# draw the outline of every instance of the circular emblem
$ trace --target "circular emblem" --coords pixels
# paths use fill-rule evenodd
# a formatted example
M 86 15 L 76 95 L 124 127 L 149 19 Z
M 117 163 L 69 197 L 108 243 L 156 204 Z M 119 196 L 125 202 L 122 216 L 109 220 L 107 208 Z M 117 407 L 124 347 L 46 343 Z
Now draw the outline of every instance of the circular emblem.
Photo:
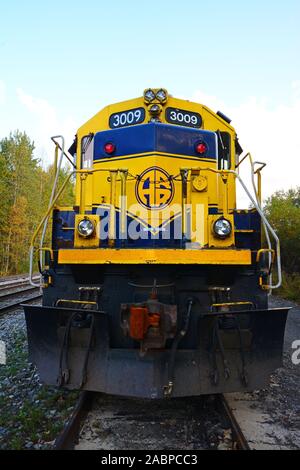
M 201 192 L 206 190 L 208 185 L 207 178 L 204 176 L 199 176 L 201 175 L 197 176 L 193 179 L 193 188 L 197 191 Z
M 164 170 L 158 167 L 151 167 L 144 171 L 139 177 L 136 184 L 136 197 L 140 204 L 148 209 L 155 210 L 162 209 L 171 203 L 174 195 L 174 185 L 170 175 Z

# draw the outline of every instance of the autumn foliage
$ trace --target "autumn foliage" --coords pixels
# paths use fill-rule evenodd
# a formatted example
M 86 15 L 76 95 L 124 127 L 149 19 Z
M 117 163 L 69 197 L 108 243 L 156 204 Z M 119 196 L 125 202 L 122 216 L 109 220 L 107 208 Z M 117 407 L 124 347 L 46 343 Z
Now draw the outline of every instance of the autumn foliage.
M 266 201 L 265 210 L 266 214 L 280 239 L 281 245 L 281 253 L 283 273 L 283 282 L 282 287 L 279 293 L 292 300 L 300 302 L 300 187 L 286 191 L 280 191 L 276 192 Z
M 39 159 L 34 156 L 34 144 L 26 134 L 17 131 L 0 141 L 0 261 L 0 275 L 23 273 L 28 270 L 28 249 L 31 237 L 38 224 L 47 210 L 54 177 L 54 170 L 52 166 L 44 169 Z M 73 187 L 71 183 L 65 190 L 64 199 L 65 204 L 73 204 Z M 63 181 L 69 170 L 64 168 L 60 173 L 59 180 Z

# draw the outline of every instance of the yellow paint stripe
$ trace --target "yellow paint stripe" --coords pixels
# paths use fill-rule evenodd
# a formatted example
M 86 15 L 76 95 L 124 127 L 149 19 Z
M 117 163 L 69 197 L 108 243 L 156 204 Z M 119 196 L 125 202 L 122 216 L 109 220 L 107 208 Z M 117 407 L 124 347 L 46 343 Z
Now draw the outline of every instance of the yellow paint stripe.
M 199 163 L 203 162 L 214 163 L 218 162 L 216 158 L 207 158 L 195 156 L 186 155 L 182 154 L 176 154 L 160 152 L 156 151 L 157 152 L 149 152 L 141 153 L 115 156 L 108 158 L 102 158 L 94 159 L 94 164 L 99 164 L 107 162 L 111 162 L 121 160 L 125 160 L 142 157 L 157 157 L 161 156 L 165 157 L 182 159 L 187 160 L 191 160 L 198 161 Z
M 251 229 L 247 230 L 249 229 L 235 229 L 235 233 L 252 233 L 255 231 Z
M 58 251 L 58 263 L 61 264 L 205 264 L 228 265 L 251 265 L 251 250 L 223 249 L 207 249 L 195 250 L 173 249 L 62 249 Z

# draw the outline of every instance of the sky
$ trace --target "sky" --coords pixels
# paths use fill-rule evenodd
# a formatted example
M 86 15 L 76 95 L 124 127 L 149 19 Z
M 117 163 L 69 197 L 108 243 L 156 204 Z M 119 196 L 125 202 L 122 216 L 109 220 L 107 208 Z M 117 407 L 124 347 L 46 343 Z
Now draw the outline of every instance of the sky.
M 0 43 L 0 139 L 16 129 L 26 132 L 34 140 L 36 147 L 35 153 L 46 166 L 53 158 L 50 135 L 63 134 L 71 145 L 76 129 L 107 104 L 140 96 L 146 87 L 165 87 L 174 96 L 199 102 L 230 116 L 244 150 L 250 150 L 255 160 L 267 162 L 264 172 L 263 193 L 265 198 L 275 191 L 300 185 L 300 152 L 299 148 L 300 100 L 300 0 L 213 1 L 189 0 L 182 2 L 174 0 L 131 1 L 73 0 L 56 0 L 39 2 L 35 0 L 0 0 L 1 14 Z

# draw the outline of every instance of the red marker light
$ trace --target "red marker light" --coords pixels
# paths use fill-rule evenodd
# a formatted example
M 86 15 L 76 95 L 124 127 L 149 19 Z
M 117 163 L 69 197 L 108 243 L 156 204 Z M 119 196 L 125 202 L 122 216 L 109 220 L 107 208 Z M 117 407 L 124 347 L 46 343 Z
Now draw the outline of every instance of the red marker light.
M 114 153 L 116 149 L 116 146 L 112 143 L 109 142 L 104 145 L 104 149 L 105 153 L 109 154 L 110 155 Z
M 204 142 L 200 142 L 196 144 L 195 149 L 198 154 L 202 155 L 206 153 L 207 151 L 207 146 Z

